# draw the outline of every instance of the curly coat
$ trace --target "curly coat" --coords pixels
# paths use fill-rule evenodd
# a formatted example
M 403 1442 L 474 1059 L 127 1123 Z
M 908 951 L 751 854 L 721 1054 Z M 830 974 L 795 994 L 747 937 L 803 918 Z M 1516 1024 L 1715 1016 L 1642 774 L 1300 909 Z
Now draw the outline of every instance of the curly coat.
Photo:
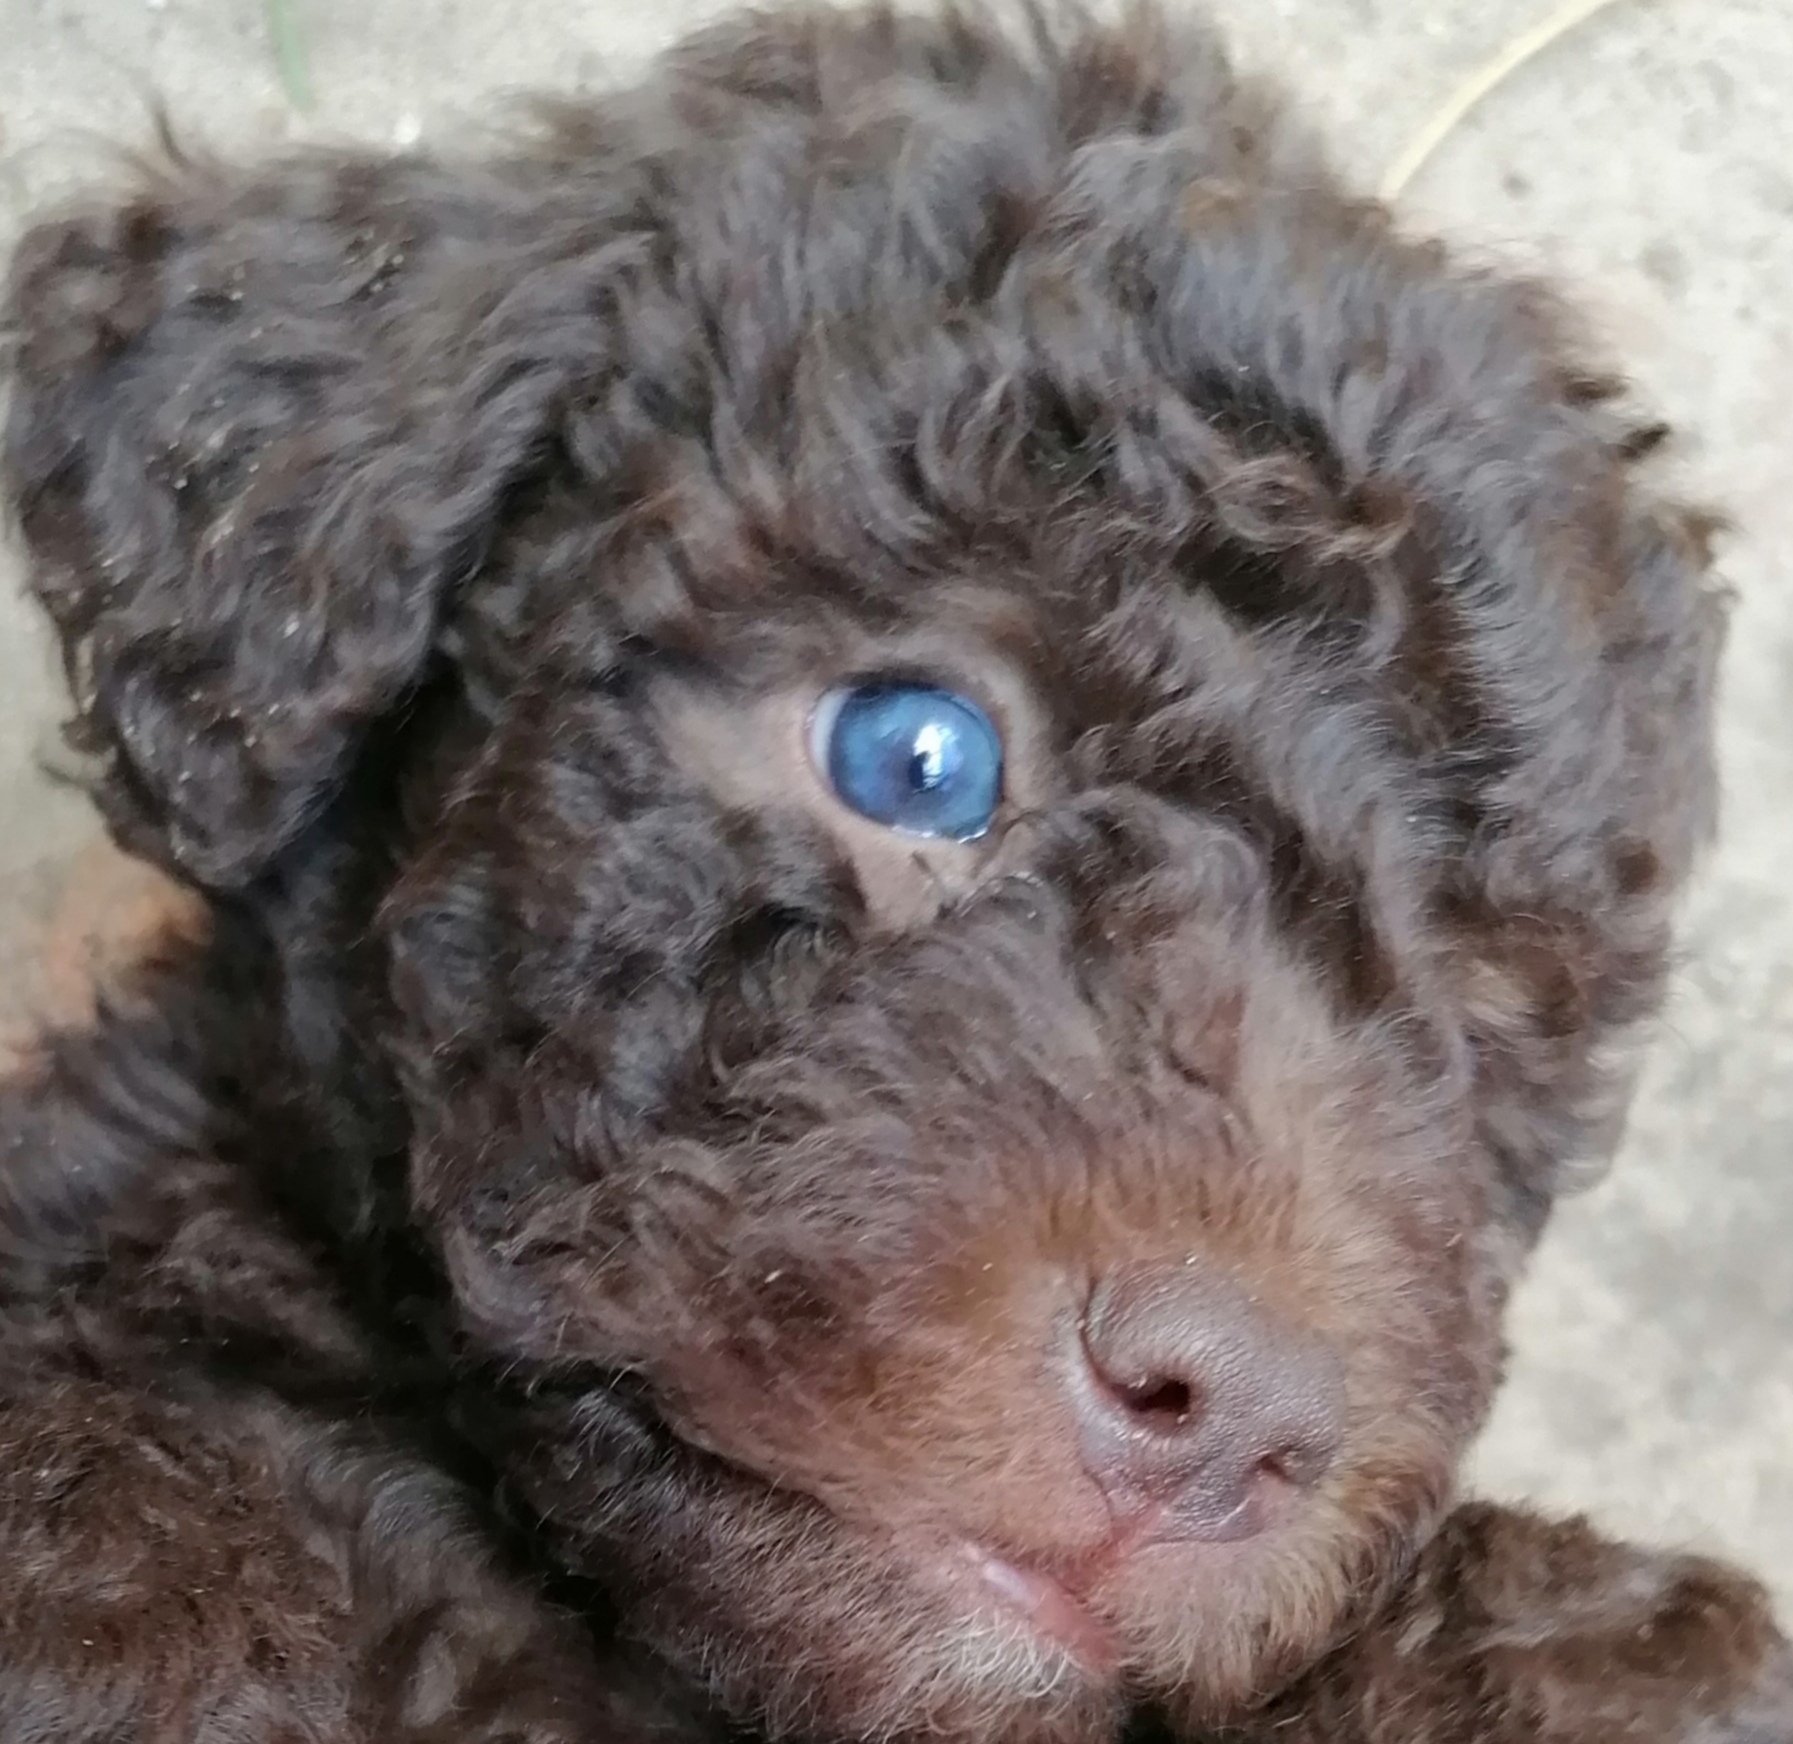
M 1453 1498 L 1453 1474 L 1498 1382 L 1503 1302 L 1559 1188 L 1610 1154 L 1641 1022 L 1660 1000 L 1673 899 L 1710 824 L 1710 688 L 1722 617 L 1704 573 L 1708 520 L 1651 492 L 1619 386 L 1547 291 L 1461 266 L 1342 190 L 1302 134 L 1195 27 L 867 11 L 751 15 L 694 38 L 630 93 L 546 110 L 525 140 L 476 160 L 308 152 L 246 173 L 179 158 L 116 203 L 34 229 L 13 265 L 6 479 L 114 834 L 205 896 L 210 937 L 169 947 L 87 1033 L 51 1037 L 0 1106 L 0 1739 L 195 1740 L 916 1736 L 1100 1744 L 1130 1721 L 1304 1744 L 1769 1743 L 1793 1737 L 1793 1673 L 1758 1590 L 1734 1573 Z M 1261 1530 L 1117 1544 L 1043 1352 L 1111 1280 L 1200 1277 L 1276 1347 L 1322 1351 L 1341 1401 L 1329 1451 Z M 1003 809 L 977 842 L 915 844 L 846 815 L 790 730 L 829 686 L 883 672 L 922 673 L 980 700 L 1005 734 Z

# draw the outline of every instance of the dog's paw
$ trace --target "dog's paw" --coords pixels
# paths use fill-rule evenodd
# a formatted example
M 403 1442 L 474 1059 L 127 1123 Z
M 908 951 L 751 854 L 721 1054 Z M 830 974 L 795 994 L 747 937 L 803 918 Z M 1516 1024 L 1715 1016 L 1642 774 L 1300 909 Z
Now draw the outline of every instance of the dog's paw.
M 1582 1521 L 1552 1522 L 1522 1513 L 1477 1504 L 1457 1511 L 1426 1549 L 1398 1600 L 1241 1736 L 1284 1744 L 1793 1744 L 1793 1649 L 1778 1631 L 1762 1588 L 1740 1572 L 1703 1558 L 1658 1553 L 1602 1539 Z
M 1440 1668 L 1455 1666 L 1488 1707 L 1489 1726 L 1466 1734 L 1478 1744 L 1643 1744 L 1793 1744 L 1793 1664 L 1760 1585 L 1734 1569 L 1700 1557 L 1659 1553 L 1602 1539 L 1583 1521 L 1553 1522 L 1485 1505 L 1453 1515 L 1422 1564 L 1412 1625 L 1432 1637 L 1422 1652 Z
M 1793 1744 L 1793 1647 L 1784 1642 L 1767 1659 L 1753 1688 L 1722 1717 L 1699 1720 L 1692 1734 L 1693 1744 Z

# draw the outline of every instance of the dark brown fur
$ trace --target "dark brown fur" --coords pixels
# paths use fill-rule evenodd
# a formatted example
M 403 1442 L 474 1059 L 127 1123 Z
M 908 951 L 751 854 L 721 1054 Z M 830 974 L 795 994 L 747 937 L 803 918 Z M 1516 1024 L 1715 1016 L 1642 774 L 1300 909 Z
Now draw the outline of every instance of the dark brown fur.
M 1105 1740 L 1125 1722 L 1326 1744 L 1784 1744 L 1793 1734 L 1787 1655 L 1755 1588 L 1733 1573 L 1452 1500 L 1454 1471 L 1496 1388 L 1503 1301 L 1559 1187 L 1611 1150 L 1635 1027 L 1659 1002 L 1673 899 L 1708 825 L 1717 604 L 1703 579 L 1705 523 L 1650 493 L 1616 389 L 1547 293 L 1465 270 L 1354 199 L 1200 32 L 802 12 L 730 23 L 679 51 L 637 92 L 549 114 L 528 142 L 479 162 L 309 154 L 246 174 L 183 161 L 116 206 L 33 230 L 13 267 L 8 483 L 116 835 L 207 897 L 210 939 L 174 947 L 86 1034 L 53 1038 L 0 1110 L 0 1739 L 690 1738 L 736 1723 L 822 1739 Z M 1273 1527 L 1229 1543 L 1114 1541 L 1042 1354 L 1103 1279 L 1179 1265 L 1226 1283 L 1271 1332 L 1330 1352 L 1346 1401 L 1338 1457 Z M 1009 740 L 1006 808 L 983 842 L 921 851 L 843 814 L 784 729 L 828 684 L 888 667 L 930 672 L 984 699 Z M 986 1553 L 1059 1583 L 1107 1645 L 1088 1662 L 1000 1607 L 974 1576 Z

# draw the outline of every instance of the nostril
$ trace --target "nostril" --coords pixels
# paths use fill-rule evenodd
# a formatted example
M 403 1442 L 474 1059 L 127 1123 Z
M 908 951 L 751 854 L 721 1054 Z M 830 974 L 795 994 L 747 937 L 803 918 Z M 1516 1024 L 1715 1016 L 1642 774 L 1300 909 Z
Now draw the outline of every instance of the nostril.
M 1259 1456 L 1252 1467 L 1254 1477 L 1266 1478 L 1297 1489 L 1311 1489 L 1322 1479 L 1330 1466 L 1336 1449 L 1337 1438 L 1328 1425 L 1318 1425 L 1313 1435 L 1300 1433 L 1283 1440 Z
M 1188 1382 L 1172 1377 L 1161 1377 L 1133 1386 L 1110 1382 L 1110 1389 L 1129 1414 L 1146 1427 L 1167 1433 L 1180 1429 L 1191 1419 L 1196 1405 L 1195 1391 Z
M 1201 1402 L 1195 1382 L 1164 1367 L 1147 1363 L 1144 1375 L 1137 1379 L 1128 1373 L 1128 1367 L 1104 1361 L 1093 1343 L 1087 1322 L 1080 1331 L 1084 1373 L 1111 1416 L 1129 1428 L 1168 1436 L 1182 1433 L 1192 1426 Z
M 1286 1484 L 1293 1484 L 1300 1481 L 1295 1475 L 1296 1466 L 1299 1456 L 1294 1449 L 1282 1449 L 1265 1454 L 1256 1461 L 1251 1476 Z

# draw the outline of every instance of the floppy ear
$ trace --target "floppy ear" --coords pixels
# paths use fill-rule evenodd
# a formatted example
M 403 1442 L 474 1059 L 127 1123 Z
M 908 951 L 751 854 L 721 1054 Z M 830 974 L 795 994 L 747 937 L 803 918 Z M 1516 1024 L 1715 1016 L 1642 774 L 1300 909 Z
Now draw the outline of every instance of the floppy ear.
M 121 838 L 211 888 L 244 885 L 328 805 L 369 725 L 400 702 L 424 673 L 447 596 L 478 568 L 509 491 L 536 464 L 570 379 L 601 365 L 605 342 L 594 309 L 593 222 L 575 241 L 544 207 L 558 197 L 548 156 L 486 170 L 313 154 L 244 177 L 182 163 L 112 210 L 41 225 L 23 239 L 6 294 L 13 381 L 3 463 L 30 560 L 31 585 L 58 625 L 78 711 L 77 738 L 103 760 L 99 797 Z

